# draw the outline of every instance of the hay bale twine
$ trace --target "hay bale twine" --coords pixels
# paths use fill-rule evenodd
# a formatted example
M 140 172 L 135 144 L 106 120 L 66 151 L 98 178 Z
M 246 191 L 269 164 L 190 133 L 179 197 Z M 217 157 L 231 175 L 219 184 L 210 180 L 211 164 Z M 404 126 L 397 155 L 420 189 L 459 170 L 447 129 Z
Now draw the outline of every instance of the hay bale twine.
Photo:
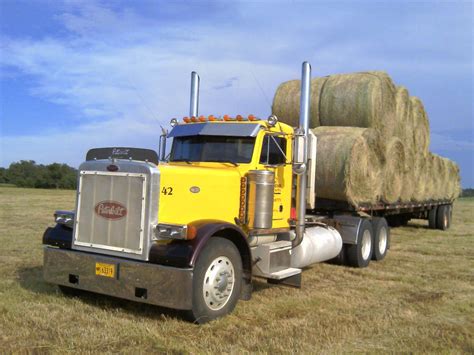
M 374 203 L 379 200 L 382 185 L 381 166 L 380 136 L 374 129 L 343 127 L 319 127 L 311 131 L 318 137 L 317 150 L 317 163 L 315 187 L 316 191 L 316 197 L 343 201 L 347 201 L 355 206 L 365 203 Z
M 382 200 L 387 203 L 394 203 L 400 200 L 404 180 L 403 180 L 406 169 L 405 162 L 405 151 L 403 143 L 399 138 L 395 137 L 390 140 L 386 146 L 385 151 L 385 163 L 383 167 L 383 177 Z
M 272 114 L 276 115 L 282 122 L 294 127 L 298 126 L 300 110 L 301 84 L 301 80 L 292 80 L 281 84 L 280 84 L 275 93 L 272 106 Z M 326 76 L 321 78 L 312 78 L 311 83 L 310 110 L 310 128 L 314 128 L 320 126 L 319 117 L 319 106 L 320 96 L 323 85 L 327 78 Z
M 332 75 L 327 79 L 322 88 L 319 112 L 319 118 L 321 126 L 346 126 L 374 128 L 381 134 L 381 138 L 384 140 L 392 137 L 397 125 L 396 118 L 395 87 L 389 76 L 383 72 L 362 72 L 360 73 L 344 74 Z
M 414 145 L 417 152 L 425 157 L 426 157 L 429 152 L 430 136 L 429 124 L 427 115 L 422 102 L 418 97 L 410 97 L 411 111 L 413 118 L 413 131 Z

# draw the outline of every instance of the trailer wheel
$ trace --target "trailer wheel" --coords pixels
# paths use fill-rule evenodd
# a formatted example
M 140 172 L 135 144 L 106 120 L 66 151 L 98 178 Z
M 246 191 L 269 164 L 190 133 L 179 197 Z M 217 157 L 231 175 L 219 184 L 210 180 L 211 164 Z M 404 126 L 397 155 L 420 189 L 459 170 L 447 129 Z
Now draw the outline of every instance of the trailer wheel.
M 360 268 L 367 267 L 372 257 L 373 247 L 372 249 L 373 241 L 373 234 L 374 236 L 372 225 L 369 220 L 363 219 L 361 223 L 357 237 L 357 244 L 353 245 L 347 245 L 347 261 L 349 266 Z
M 449 207 L 449 213 L 448 228 L 450 228 L 452 223 L 453 207 L 453 205 L 452 204 L 448 205 Z
M 192 309 L 188 314 L 192 321 L 201 324 L 225 315 L 231 312 L 235 307 L 240 294 L 242 279 L 242 261 L 238 250 L 232 242 L 226 239 L 218 237 L 212 237 L 207 243 L 199 256 L 194 268 L 193 285 Z
M 438 207 L 437 212 L 437 228 L 441 230 L 447 230 L 449 227 L 449 218 L 450 214 L 448 205 L 442 205 Z
M 372 225 L 374 234 L 374 238 L 372 260 L 380 261 L 384 259 L 386 255 L 390 245 L 390 229 L 387 222 L 385 218 L 381 217 L 373 217 L 372 220 Z
M 438 208 L 439 207 L 435 206 L 430 210 L 429 209 L 428 216 L 429 228 L 434 229 L 438 228 L 437 227 L 437 212 Z

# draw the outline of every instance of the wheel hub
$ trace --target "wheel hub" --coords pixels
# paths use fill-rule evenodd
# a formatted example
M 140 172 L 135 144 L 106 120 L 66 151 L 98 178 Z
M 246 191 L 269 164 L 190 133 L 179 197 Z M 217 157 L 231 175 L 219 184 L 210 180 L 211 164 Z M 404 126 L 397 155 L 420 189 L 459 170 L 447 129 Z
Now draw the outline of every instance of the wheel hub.
M 379 239 L 379 253 L 381 254 L 385 253 L 385 251 L 387 247 L 387 231 L 385 227 L 384 227 L 380 230 Z
M 230 298 L 233 291 L 235 280 L 233 264 L 228 257 L 220 256 L 213 260 L 210 264 L 205 274 L 203 282 L 203 294 L 206 305 L 211 309 L 216 311 L 224 307 Z
M 371 234 L 369 230 L 365 230 L 362 237 L 362 251 L 361 249 L 362 254 L 362 258 L 366 261 L 369 257 L 372 245 L 371 247 L 372 240 L 371 239 Z

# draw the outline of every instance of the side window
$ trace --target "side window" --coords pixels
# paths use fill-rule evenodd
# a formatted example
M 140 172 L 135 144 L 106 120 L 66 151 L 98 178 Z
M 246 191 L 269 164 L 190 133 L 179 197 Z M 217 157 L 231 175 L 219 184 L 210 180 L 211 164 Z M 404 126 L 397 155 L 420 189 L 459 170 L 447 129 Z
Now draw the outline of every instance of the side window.
M 286 160 L 285 153 L 286 155 L 286 144 L 287 140 L 283 137 L 276 136 L 272 136 L 267 134 L 264 138 L 262 148 L 260 159 L 260 164 L 273 165 L 285 164 Z

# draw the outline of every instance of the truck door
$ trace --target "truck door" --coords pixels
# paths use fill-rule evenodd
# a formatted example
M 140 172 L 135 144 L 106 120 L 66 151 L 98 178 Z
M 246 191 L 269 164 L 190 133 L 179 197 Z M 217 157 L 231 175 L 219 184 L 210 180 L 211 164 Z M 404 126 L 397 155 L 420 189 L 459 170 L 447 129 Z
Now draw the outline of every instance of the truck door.
M 288 227 L 288 218 L 290 217 L 291 199 L 291 165 L 289 159 L 287 139 L 284 135 L 278 134 L 267 133 L 264 137 L 261 151 L 260 162 L 266 169 L 274 171 L 275 175 L 274 201 L 273 208 L 273 217 L 272 228 L 281 228 Z

